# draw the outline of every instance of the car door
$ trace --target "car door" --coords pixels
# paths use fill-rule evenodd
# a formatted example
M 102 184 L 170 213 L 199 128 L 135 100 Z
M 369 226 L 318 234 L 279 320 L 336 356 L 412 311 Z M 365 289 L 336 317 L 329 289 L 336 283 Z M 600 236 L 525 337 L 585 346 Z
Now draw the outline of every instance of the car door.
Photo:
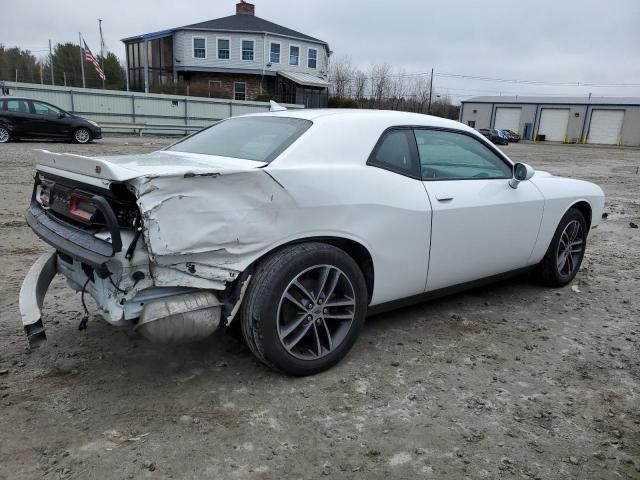
M 470 133 L 462 131 L 435 129 L 414 129 L 423 182 L 432 206 L 432 226 L 430 259 L 426 290 L 431 291 L 495 275 L 527 266 L 536 241 L 542 218 L 544 203 L 543 196 L 532 182 L 523 182 L 515 189 L 509 186 L 509 180 L 512 176 L 512 166 L 501 153 Z
M 31 105 L 31 111 L 34 116 L 33 123 L 38 134 L 49 137 L 54 137 L 69 136 L 70 132 L 68 119 L 64 115 L 62 111 L 51 105 L 42 102 L 34 101 L 30 101 Z
M 27 134 L 30 127 L 31 115 L 29 111 L 28 101 L 21 99 L 6 99 L 4 107 L 3 116 L 11 127 L 14 135 L 19 136 L 24 136 Z

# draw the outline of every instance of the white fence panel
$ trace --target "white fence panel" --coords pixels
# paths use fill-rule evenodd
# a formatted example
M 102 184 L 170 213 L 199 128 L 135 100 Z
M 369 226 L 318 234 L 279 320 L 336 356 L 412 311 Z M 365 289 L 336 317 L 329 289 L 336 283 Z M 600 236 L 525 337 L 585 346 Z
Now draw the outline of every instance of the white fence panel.
M 0 81 L 0 85 L 11 96 L 23 97 L 45 101 L 71 112 L 99 122 L 132 123 L 155 125 L 209 126 L 216 121 L 233 116 L 269 111 L 269 102 L 239 101 L 170 95 L 65 87 Z M 296 109 L 305 107 L 302 105 L 284 105 L 288 108 Z

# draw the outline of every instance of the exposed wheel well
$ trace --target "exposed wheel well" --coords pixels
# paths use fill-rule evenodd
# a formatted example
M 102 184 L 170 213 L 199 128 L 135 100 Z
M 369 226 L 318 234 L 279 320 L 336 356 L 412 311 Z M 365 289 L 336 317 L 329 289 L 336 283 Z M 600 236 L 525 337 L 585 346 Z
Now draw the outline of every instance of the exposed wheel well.
M 349 239 L 334 237 L 312 237 L 295 240 L 280 246 L 275 250 L 265 255 L 269 255 L 275 251 L 291 245 L 303 243 L 314 242 L 325 243 L 339 248 L 348 254 L 357 264 L 361 270 L 365 279 L 369 300 L 372 298 L 374 285 L 374 270 L 372 257 L 366 248 L 361 244 L 355 241 Z M 256 263 L 263 260 L 266 257 L 262 257 Z
M 353 240 L 337 238 L 329 238 L 320 240 L 324 243 L 327 243 L 341 249 L 354 259 L 363 273 L 367 287 L 369 302 L 371 299 L 373 294 L 374 282 L 374 269 L 372 257 L 366 248 L 361 244 Z
M 572 205 L 571 208 L 575 208 L 579 210 L 584 216 L 587 224 L 587 231 L 589 231 L 591 226 L 592 216 L 592 212 L 591 207 L 588 202 L 584 201 L 580 201 Z

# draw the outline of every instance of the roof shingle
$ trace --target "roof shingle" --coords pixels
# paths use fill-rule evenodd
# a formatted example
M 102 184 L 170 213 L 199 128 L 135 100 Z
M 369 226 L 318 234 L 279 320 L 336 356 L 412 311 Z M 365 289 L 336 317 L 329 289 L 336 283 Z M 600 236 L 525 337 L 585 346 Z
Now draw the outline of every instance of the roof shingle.
M 264 32 L 311 41 L 323 44 L 328 46 L 327 42 L 321 40 L 274 23 L 253 15 L 237 14 L 229 16 L 197 23 L 177 28 L 174 30 L 189 29 L 199 29 L 229 31 L 253 32 L 264 33 Z

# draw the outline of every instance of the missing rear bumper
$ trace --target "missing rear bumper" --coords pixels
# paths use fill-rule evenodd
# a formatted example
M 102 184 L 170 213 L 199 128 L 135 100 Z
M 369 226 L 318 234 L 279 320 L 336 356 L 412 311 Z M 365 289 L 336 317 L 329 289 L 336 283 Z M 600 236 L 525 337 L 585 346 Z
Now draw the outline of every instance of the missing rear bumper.
M 26 276 L 22 284 L 19 297 L 19 307 L 23 325 L 30 347 L 36 347 L 46 340 L 46 335 L 41 312 L 45 295 L 51 283 L 57 272 L 57 255 L 55 251 L 51 251 L 44 254 L 33 264 Z

